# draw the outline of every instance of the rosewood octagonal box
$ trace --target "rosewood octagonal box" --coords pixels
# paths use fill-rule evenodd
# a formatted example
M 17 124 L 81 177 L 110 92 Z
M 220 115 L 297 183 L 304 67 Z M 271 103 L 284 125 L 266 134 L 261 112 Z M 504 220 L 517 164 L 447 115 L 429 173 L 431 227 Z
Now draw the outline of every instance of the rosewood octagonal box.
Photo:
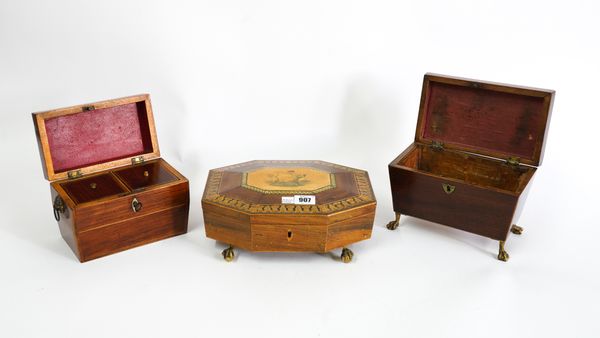
M 202 202 L 206 236 L 231 245 L 222 252 L 225 259 L 230 262 L 234 257 L 233 246 L 250 251 L 265 252 L 283 251 L 288 252 L 328 252 L 342 247 L 341 261 L 350 262 L 354 254 L 346 246 L 353 243 L 370 238 L 375 214 L 376 203 L 367 172 L 322 161 L 252 161 L 226 167 L 210 170 Z
M 494 239 L 499 241 L 498 260 L 507 261 L 509 256 L 504 247 L 509 231 L 520 235 L 524 229 L 516 225 L 537 167 L 541 164 L 554 96 L 554 91 L 509 85 L 431 74 L 426 74 L 424 78 L 415 141 L 388 165 L 393 201 L 396 218 L 386 226 L 392 231 L 397 228 L 401 214 L 413 216 Z
M 156 135 L 149 95 L 134 96 L 59 109 L 32 114 L 45 174 L 50 183 L 54 214 L 62 236 L 81 262 L 86 261 L 187 232 L 189 204 L 189 181 L 161 158 Z

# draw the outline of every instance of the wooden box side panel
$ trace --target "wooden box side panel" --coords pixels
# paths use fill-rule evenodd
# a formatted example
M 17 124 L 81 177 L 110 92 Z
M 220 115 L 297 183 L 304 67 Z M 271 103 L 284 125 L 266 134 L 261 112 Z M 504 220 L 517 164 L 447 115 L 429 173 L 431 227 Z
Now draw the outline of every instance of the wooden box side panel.
M 371 236 L 375 214 L 375 205 L 369 208 L 370 212 L 329 225 L 327 235 L 327 241 L 325 251 L 329 251 L 363 240 L 369 239 Z
M 182 234 L 187 233 L 188 215 L 188 205 L 182 205 L 177 207 L 145 215 L 145 216 L 125 220 L 121 222 L 78 233 L 81 254 L 81 261 L 87 261 L 139 246 Z
M 374 215 L 376 207 L 376 202 L 373 203 L 354 208 L 331 214 L 327 216 L 329 225 L 358 217 L 360 216 L 373 214 Z
M 74 212 L 72 208 L 65 202 L 65 210 L 63 213 L 59 213 L 60 219 L 58 222 L 59 229 L 62 237 L 80 261 L 81 261 L 81 256 L 79 250 L 78 244 L 77 235 L 75 231 L 74 220 Z M 61 193 L 57 191 L 51 186 L 51 201 L 52 206 L 56 197 L 61 195 Z M 62 199 L 65 200 L 65 198 L 61 196 Z
M 210 238 L 248 250 L 251 250 L 251 245 L 250 216 L 246 214 L 230 209 L 214 205 L 203 201 L 202 204 L 206 236 Z
M 455 182 L 403 169 L 390 166 L 389 170 L 394 210 L 397 212 L 442 224 L 498 240 L 505 240 L 510 226 L 517 202 L 518 197 L 513 195 L 471 186 L 463 183 Z M 456 188 L 450 195 L 444 191 L 443 184 L 450 184 Z
M 525 187 L 523 191 L 520 195 L 513 215 L 512 224 L 518 224 L 518 222 L 524 207 L 526 201 L 533 182 L 532 183 L 533 179 L 534 176 L 532 175 L 529 180 L 525 183 Z
M 179 183 L 166 186 L 153 188 L 137 193 L 131 193 L 120 197 L 108 199 L 101 202 L 82 205 L 77 207 L 77 220 L 76 225 L 77 231 L 85 231 L 97 227 L 105 226 L 109 224 L 116 223 L 128 218 L 141 217 L 162 210 L 182 205 L 189 206 L 189 185 L 188 181 L 179 181 Z M 143 205 L 140 211 L 134 212 L 132 208 L 132 202 L 135 197 Z
M 282 224 L 278 225 L 268 224 L 252 224 L 252 251 L 273 252 L 325 252 L 326 230 L 326 226 L 314 225 Z

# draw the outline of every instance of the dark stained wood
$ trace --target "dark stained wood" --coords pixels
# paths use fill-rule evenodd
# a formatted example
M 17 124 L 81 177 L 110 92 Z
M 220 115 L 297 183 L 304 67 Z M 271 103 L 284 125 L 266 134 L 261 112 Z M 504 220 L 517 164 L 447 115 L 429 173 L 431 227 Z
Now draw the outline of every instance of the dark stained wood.
M 188 221 L 188 205 L 184 204 L 135 218 L 124 219 L 123 221 L 94 229 L 86 231 L 79 232 L 79 243 L 81 254 L 81 261 L 86 261 L 164 239 L 186 233 Z
M 62 237 L 71 249 L 75 255 L 79 258 L 81 257 L 79 252 L 77 234 L 75 230 L 74 221 L 74 215 L 72 206 L 67 203 L 66 204 L 64 213 L 60 213 L 60 219 L 58 222 L 59 229 Z M 60 193 L 51 187 L 51 203 L 54 203 L 55 197 L 60 197 Z
M 69 195 L 76 204 L 79 204 L 107 197 L 124 193 L 128 191 L 123 185 L 119 183 L 115 177 L 109 173 L 102 173 L 104 174 L 95 175 L 76 180 L 68 181 L 60 183 L 62 187 Z
M 541 162 L 544 140 L 547 132 L 554 91 L 522 87 L 430 74 L 425 74 L 415 142 L 388 165 L 394 212 L 413 216 L 505 242 L 511 226 L 518 219 L 537 168 L 522 163 L 536 165 Z M 508 164 L 506 159 L 515 156 L 521 158 L 518 165 Z M 432 141 L 443 142 L 443 149 L 432 147 Z
M 51 183 L 53 196 L 59 195 L 69 207 L 61 216 L 59 226 L 62 236 L 82 262 L 183 233 L 187 232 L 187 221 L 189 206 L 189 182 L 162 159 L 158 159 L 162 167 L 175 177 L 176 181 L 149 186 L 141 190 L 129 190 L 110 170 L 89 178 L 83 178 L 70 182 L 60 181 Z M 69 194 L 66 190 L 73 187 L 66 184 L 81 182 L 75 187 L 85 186 L 92 182 L 97 183 L 97 188 L 102 183 L 97 177 L 107 177 L 117 181 L 125 191 L 116 195 L 107 196 L 97 195 L 98 199 L 80 201 L 81 196 L 89 197 L 87 192 L 73 199 L 74 190 Z M 132 210 L 132 202 L 135 197 L 143 206 L 137 213 Z
M 325 252 L 370 238 L 375 213 L 376 203 L 366 172 L 319 161 L 254 161 L 210 171 L 202 203 L 204 216 L 206 236 L 250 251 L 284 251 L 295 252 L 302 251 Z M 243 185 L 243 174 L 263 168 L 300 167 L 316 168 L 334 176 L 335 186 L 315 193 L 317 206 L 285 205 L 281 203 L 281 197 L 295 194 L 256 191 Z
M 390 167 L 390 181 L 392 190 L 394 210 L 403 214 L 421 218 L 499 240 L 505 240 L 512 220 L 518 197 L 510 193 L 487 189 L 461 182 L 455 179 L 448 179 L 406 170 Z M 455 185 L 455 191 L 448 195 L 443 188 L 444 183 Z
M 52 202 L 58 197 L 64 203 L 65 209 L 58 213 L 58 224 L 62 236 L 82 263 L 86 261 L 187 232 L 189 204 L 189 183 L 187 179 L 160 157 L 149 95 L 141 95 L 126 98 L 92 103 L 96 110 L 86 110 L 87 104 L 35 114 L 33 116 L 46 178 L 50 179 Z M 112 158 L 105 162 L 93 160 L 104 156 L 96 153 L 85 154 L 85 140 L 94 140 L 90 127 L 104 128 L 101 138 L 109 144 L 123 138 L 136 144 L 141 139 L 145 163 L 133 165 L 132 158 Z M 55 169 L 52 160 L 53 151 L 66 151 L 65 135 L 75 138 L 74 143 L 82 148 L 76 163 L 84 163 L 85 168 L 71 168 L 80 170 L 83 176 L 75 179 L 66 179 L 67 173 L 64 168 L 70 162 L 63 160 Z M 60 147 L 48 140 L 47 121 L 53 121 L 54 140 L 60 139 Z M 84 121 L 94 121 L 94 126 L 80 126 L 69 119 L 85 116 Z M 126 146 L 113 151 L 125 155 L 138 155 L 137 149 L 130 153 Z M 129 130 L 132 121 L 140 125 L 140 131 L 134 126 Z M 105 145 L 93 145 L 96 152 Z M 118 120 L 121 112 L 126 122 Z M 115 141 L 108 137 L 113 134 L 117 135 Z M 138 203 L 134 211 L 133 204 L 134 198 Z M 84 134 L 80 140 L 76 138 L 80 133 Z M 102 125 L 103 121 L 113 125 Z M 92 116 L 93 112 L 100 114 Z
M 525 87 L 432 74 L 426 74 L 424 77 L 415 142 L 428 144 L 434 141 L 444 142 L 445 148 L 475 153 L 498 158 L 518 157 L 521 163 L 538 166 L 541 162 L 555 91 L 543 89 Z
M 77 210 L 78 217 L 77 230 L 81 231 L 107 224 L 115 223 L 127 218 L 137 217 L 143 215 L 151 214 L 168 206 L 174 206 L 189 203 L 189 187 L 188 182 L 181 182 L 160 188 L 150 189 L 140 192 L 132 192 L 125 195 L 85 205 L 81 205 Z M 132 202 L 135 197 L 143 205 L 138 212 L 134 212 L 132 208 Z

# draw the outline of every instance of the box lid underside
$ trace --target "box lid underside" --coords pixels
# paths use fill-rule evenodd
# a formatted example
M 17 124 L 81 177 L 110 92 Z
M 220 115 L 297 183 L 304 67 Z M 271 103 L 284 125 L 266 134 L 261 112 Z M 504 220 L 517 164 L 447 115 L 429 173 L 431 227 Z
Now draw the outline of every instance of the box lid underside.
M 150 103 L 148 95 L 141 95 L 121 99 L 110 100 L 34 114 L 34 120 L 38 135 L 46 177 L 51 180 L 66 178 L 69 171 L 81 170 L 84 174 L 132 163 L 130 158 L 143 155 L 145 160 L 160 157 Z
M 543 153 L 543 147 L 553 99 L 553 91 L 485 82 L 480 81 L 427 74 L 424 79 L 419 118 L 415 140 L 424 143 L 441 142 L 445 148 L 460 150 L 503 159 L 518 158 L 520 163 L 539 166 Z

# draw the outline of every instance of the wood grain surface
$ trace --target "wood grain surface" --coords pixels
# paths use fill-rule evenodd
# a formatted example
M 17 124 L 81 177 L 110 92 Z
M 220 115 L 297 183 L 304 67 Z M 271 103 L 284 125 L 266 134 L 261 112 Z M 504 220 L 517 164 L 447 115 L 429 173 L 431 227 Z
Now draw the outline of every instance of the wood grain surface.
M 542 158 L 554 96 L 554 91 L 430 74 L 426 74 L 424 78 L 415 142 L 388 165 L 394 212 L 413 216 L 505 242 L 512 223 L 516 222 L 524 204 L 533 177 Z M 507 163 L 508 158 L 517 158 L 518 164 Z M 441 142 L 441 147 L 432 147 L 434 141 Z
M 202 203 L 205 225 L 206 236 L 247 250 L 267 252 L 272 251 L 281 251 L 296 252 L 300 251 L 325 252 L 370 238 L 375 213 L 376 203 L 366 172 L 321 161 L 253 161 L 210 171 Z M 279 186 L 271 192 L 268 186 L 271 179 L 269 170 L 259 176 L 266 182 L 252 183 L 259 188 L 244 186 L 244 174 L 263 168 L 295 168 L 289 175 L 311 172 L 307 170 L 299 170 L 299 165 L 324 171 L 320 178 L 322 183 L 312 185 L 318 191 L 314 193 L 317 202 L 316 206 L 287 205 L 282 203 L 281 197 L 286 195 L 290 191 L 279 191 Z M 325 190 L 318 190 L 323 186 L 327 185 L 330 181 L 323 178 L 330 173 L 335 184 Z M 272 170 L 279 175 L 288 176 L 287 170 Z M 310 174 L 301 178 L 311 180 Z

